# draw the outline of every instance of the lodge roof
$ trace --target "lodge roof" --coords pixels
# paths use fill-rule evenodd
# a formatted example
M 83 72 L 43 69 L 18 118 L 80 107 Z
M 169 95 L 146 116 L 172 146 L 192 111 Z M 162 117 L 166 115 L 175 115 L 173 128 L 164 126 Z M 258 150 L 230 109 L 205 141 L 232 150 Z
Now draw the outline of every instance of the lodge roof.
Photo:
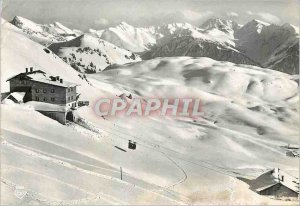
M 61 82 L 55 78 L 53 78 L 51 79 L 48 75 L 47 77 L 46 73 L 40 70 L 34 70 L 36 71 L 20 73 L 6 80 L 9 81 L 15 78 L 19 77 L 23 77 L 28 79 L 29 80 L 33 81 L 57 86 L 62 87 L 68 88 L 69 87 L 77 86 L 80 85 L 72 82 L 65 81 L 65 80 Z

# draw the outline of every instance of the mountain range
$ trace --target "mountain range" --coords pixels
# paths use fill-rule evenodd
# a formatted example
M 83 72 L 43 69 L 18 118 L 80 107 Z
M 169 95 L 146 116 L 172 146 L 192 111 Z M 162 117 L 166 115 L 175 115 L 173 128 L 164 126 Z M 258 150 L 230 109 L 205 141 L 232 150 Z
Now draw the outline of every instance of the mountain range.
M 31 21 L 21 17 L 16 17 L 10 22 L 19 28 L 33 40 L 47 46 L 54 52 L 79 71 L 98 72 L 113 64 L 120 64 L 161 57 L 176 57 L 180 56 L 201 57 L 207 57 L 222 61 L 227 61 L 239 64 L 243 64 L 254 65 L 276 70 L 291 74 L 297 74 L 299 65 L 299 29 L 291 24 L 276 25 L 267 23 L 259 20 L 253 20 L 243 25 L 238 24 L 234 21 L 221 19 L 217 18 L 209 19 L 201 25 L 196 26 L 186 23 L 175 23 L 142 28 L 133 26 L 123 22 L 116 26 L 101 30 L 97 30 L 91 29 L 86 32 L 70 29 L 57 22 L 45 25 L 37 24 Z M 97 48 L 101 54 L 98 60 L 94 53 Z M 87 47 L 81 42 L 89 42 Z M 86 50 L 86 54 L 81 53 L 84 48 Z M 82 59 L 83 63 L 77 60 Z M 90 59 L 86 55 L 91 55 Z M 89 64 L 93 65 L 88 68 Z

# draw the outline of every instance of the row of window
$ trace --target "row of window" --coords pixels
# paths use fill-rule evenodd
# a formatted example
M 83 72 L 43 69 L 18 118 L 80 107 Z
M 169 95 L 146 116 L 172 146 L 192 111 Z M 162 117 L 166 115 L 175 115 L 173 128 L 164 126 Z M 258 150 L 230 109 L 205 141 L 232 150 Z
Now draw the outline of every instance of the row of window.
M 42 89 L 44 90 L 40 89 L 36 89 L 36 91 L 35 89 L 36 93 L 40 93 L 41 90 L 41 94 L 43 91 L 43 93 L 47 93 L 47 89 Z M 74 87 L 73 89 L 73 87 L 69 88 L 68 87 L 68 92 L 73 92 Z M 51 93 L 55 93 L 55 90 L 53 89 L 50 90 Z
M 68 97 L 68 101 L 72 100 L 75 98 L 72 96 L 70 97 Z M 41 99 L 42 100 L 46 102 L 47 101 L 47 97 L 45 97 Z M 54 99 L 56 98 L 52 97 L 49 99 L 53 102 L 56 100 Z M 35 99 L 37 100 L 35 101 L 39 101 L 41 100 L 40 99 L 37 95 Z
M 47 89 L 42 89 L 44 90 L 39 89 L 34 90 L 37 92 L 35 93 L 40 93 L 40 91 L 44 93 L 47 93 Z M 51 93 L 55 93 L 55 90 L 53 89 L 50 90 Z
M 53 102 L 56 100 L 54 99 L 56 98 L 52 97 L 49 99 Z M 35 101 L 40 101 L 40 99 L 37 95 L 35 99 L 37 100 Z M 42 100 L 46 102 L 47 101 L 47 97 L 44 97 Z

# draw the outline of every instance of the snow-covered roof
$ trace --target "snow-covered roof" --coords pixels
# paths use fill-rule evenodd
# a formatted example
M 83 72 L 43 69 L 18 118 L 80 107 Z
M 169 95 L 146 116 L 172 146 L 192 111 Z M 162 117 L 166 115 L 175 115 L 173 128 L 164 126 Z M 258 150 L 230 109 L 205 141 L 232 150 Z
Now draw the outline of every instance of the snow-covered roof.
M 269 185 L 261 187 L 256 189 L 257 192 L 260 192 L 273 186 L 279 183 L 277 182 L 275 183 L 273 183 Z
M 63 80 L 62 84 L 59 80 L 52 81 L 49 77 L 48 77 L 39 73 L 34 73 L 26 76 L 30 77 L 32 81 L 34 81 L 43 83 L 48 84 L 54 85 L 62 87 L 68 87 L 77 86 L 78 84 L 71 82 L 70 82 Z
M 20 73 L 8 78 L 6 81 L 9 81 L 14 78 L 20 76 L 26 76 L 28 74 L 39 73 L 44 74 L 46 73 L 40 70 L 34 70 L 36 71 L 25 73 Z
M 56 81 L 51 80 L 49 76 L 46 75 L 46 73 L 40 70 L 37 70 L 32 72 L 22 73 L 18 74 L 6 80 L 9 81 L 14 78 L 20 76 L 26 76 L 30 78 L 30 80 L 47 84 L 49 84 L 62 87 L 70 87 L 76 86 L 80 85 L 72 82 L 70 82 L 63 80 L 61 83 L 60 80 L 54 80 Z
M 67 107 L 66 106 L 62 106 L 54 104 L 47 103 L 43 102 L 31 101 L 27 102 L 24 104 L 26 105 L 33 108 L 34 110 L 41 111 L 52 111 L 61 112 L 65 112 L 67 111 Z
M 12 92 L 14 93 L 4 94 L 6 96 L 0 101 L 7 101 L 7 100 L 11 98 L 9 97 L 13 97 L 13 102 L 17 101 L 16 102 L 16 103 L 19 102 L 23 102 L 24 97 L 26 93 L 24 92 Z
M 26 93 L 24 92 L 14 92 L 12 93 L 8 96 L 13 96 L 16 100 L 20 102 L 23 101 L 24 97 Z

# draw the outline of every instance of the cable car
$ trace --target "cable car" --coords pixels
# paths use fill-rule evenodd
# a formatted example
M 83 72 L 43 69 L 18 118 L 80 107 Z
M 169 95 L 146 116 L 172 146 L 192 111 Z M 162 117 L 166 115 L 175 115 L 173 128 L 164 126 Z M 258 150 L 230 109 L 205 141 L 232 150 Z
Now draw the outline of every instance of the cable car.
M 135 150 L 136 148 L 136 142 L 134 142 L 131 140 L 129 140 L 128 147 L 130 149 Z

